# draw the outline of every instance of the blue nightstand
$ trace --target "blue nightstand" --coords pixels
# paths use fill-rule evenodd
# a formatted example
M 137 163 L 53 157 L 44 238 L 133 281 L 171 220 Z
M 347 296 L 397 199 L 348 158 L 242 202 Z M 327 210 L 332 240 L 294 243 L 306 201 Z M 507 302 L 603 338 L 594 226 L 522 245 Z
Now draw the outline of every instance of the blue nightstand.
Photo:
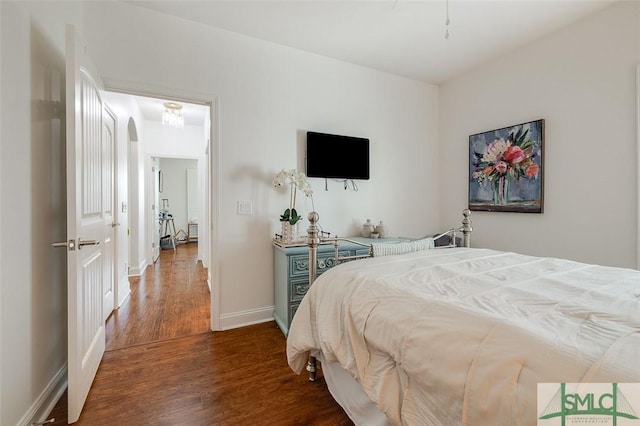
M 308 290 L 309 286 L 309 269 L 308 246 L 282 247 L 274 243 L 274 259 L 275 301 L 274 319 L 286 337 L 292 319 L 302 299 Z M 335 248 L 333 244 L 321 244 L 317 249 L 317 270 L 318 276 L 335 265 Z M 341 241 L 339 253 L 341 257 L 346 256 L 365 255 L 369 253 L 369 249 L 357 244 Z M 358 237 L 344 237 L 366 244 L 379 243 L 395 243 L 409 240 L 401 238 L 394 238 L 374 239 Z

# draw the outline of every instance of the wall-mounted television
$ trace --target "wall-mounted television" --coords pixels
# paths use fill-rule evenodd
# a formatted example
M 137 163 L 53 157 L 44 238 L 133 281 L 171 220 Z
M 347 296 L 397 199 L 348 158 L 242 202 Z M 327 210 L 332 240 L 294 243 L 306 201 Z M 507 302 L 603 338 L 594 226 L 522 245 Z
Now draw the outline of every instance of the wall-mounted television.
M 357 179 L 366 180 L 370 179 L 369 154 L 369 139 L 364 138 L 329 134 L 308 131 L 307 135 L 306 148 L 306 175 L 312 177 L 343 179 Z

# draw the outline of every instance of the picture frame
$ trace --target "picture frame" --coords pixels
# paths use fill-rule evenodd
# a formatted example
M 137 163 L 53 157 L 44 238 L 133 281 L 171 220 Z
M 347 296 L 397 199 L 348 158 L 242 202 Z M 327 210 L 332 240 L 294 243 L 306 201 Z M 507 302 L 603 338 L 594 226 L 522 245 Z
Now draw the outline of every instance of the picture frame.
M 544 119 L 537 120 L 480 133 L 469 136 L 469 173 L 468 208 L 473 211 L 537 213 L 543 213 L 544 195 Z

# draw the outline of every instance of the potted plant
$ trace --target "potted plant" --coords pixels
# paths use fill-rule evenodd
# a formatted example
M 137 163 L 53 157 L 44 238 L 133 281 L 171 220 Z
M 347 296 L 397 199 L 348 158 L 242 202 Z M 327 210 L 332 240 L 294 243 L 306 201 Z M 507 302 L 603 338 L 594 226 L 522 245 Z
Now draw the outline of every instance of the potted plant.
M 375 239 L 379 238 L 380 234 L 379 230 L 376 228 L 374 228 L 371 232 L 371 238 Z
M 283 241 L 290 242 L 297 238 L 297 233 L 293 232 L 292 227 L 296 225 L 302 218 L 295 208 L 298 188 L 308 197 L 312 197 L 313 191 L 307 179 L 306 175 L 302 172 L 298 172 L 294 169 L 281 169 L 275 176 L 273 182 L 273 187 L 280 187 L 288 185 L 290 190 L 289 197 L 289 206 L 280 217 L 280 221 L 282 224 Z

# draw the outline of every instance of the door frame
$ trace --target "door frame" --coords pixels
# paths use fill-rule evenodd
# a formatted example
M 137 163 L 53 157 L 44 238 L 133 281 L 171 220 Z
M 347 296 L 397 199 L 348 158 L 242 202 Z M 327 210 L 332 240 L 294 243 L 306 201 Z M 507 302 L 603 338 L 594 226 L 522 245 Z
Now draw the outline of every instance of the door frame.
M 637 260 L 636 269 L 640 270 L 640 64 L 638 64 L 636 68 L 636 100 L 637 104 L 636 111 L 637 131 L 636 135 L 637 139 L 637 189 L 638 193 L 636 214 L 637 218 Z
M 158 214 L 160 206 L 160 198 L 159 194 L 161 188 L 159 183 L 161 170 L 160 170 L 158 162 L 154 161 L 154 158 L 151 158 L 151 177 L 152 181 L 151 185 L 152 204 L 150 217 L 145 211 L 144 213 L 152 223 L 146 228 L 151 230 L 151 263 L 155 263 L 159 258 L 161 249 L 160 244 L 160 239 L 159 232 L 155 231 L 159 229 L 158 224 Z M 146 172 L 146 158 L 144 162 Z
M 113 119 L 114 127 L 111 168 L 112 182 L 111 199 L 109 200 L 112 211 L 112 217 L 113 223 L 112 244 L 113 250 L 111 254 L 113 260 L 111 263 L 111 290 L 113 294 L 113 302 L 109 312 L 104 314 L 106 320 L 119 306 L 119 287 L 118 264 L 119 254 L 118 246 L 119 242 L 118 229 L 120 225 L 119 210 L 117 205 L 118 197 L 118 169 L 117 165 L 118 159 L 118 118 L 109 105 L 105 101 L 104 106 L 105 113 Z
M 221 305 L 220 265 L 219 219 L 220 215 L 219 204 L 219 166 L 220 162 L 219 153 L 219 98 L 215 95 L 161 87 L 139 82 L 127 82 L 103 77 L 104 90 L 124 94 L 157 98 L 209 106 L 209 139 L 207 143 L 206 153 L 208 160 L 207 175 L 205 181 L 205 189 L 208 193 L 207 211 L 203 213 L 205 227 L 200 231 L 206 245 L 206 250 L 202 257 L 203 265 L 208 269 L 207 279 L 210 290 L 210 327 L 212 331 L 222 330 L 220 323 Z

